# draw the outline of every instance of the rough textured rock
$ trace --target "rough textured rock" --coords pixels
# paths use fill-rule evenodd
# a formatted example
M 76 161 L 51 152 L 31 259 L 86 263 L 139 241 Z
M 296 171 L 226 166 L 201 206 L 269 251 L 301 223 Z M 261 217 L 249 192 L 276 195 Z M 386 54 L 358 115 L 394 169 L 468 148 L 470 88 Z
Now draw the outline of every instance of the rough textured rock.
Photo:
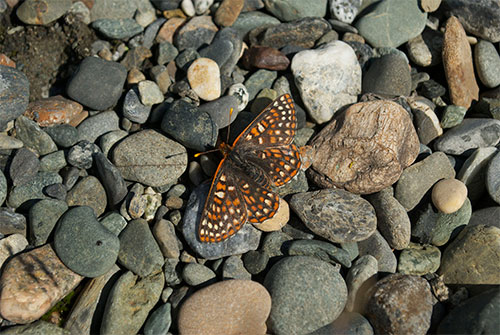
M 458 19 L 452 16 L 448 20 L 446 24 L 446 29 L 443 42 L 443 63 L 448 84 L 452 103 L 466 108 L 470 107 L 472 100 L 478 100 L 479 88 L 475 79 L 474 70 L 472 59 L 472 52 L 464 30 Z
M 312 166 L 309 172 L 314 182 L 321 187 L 340 187 L 354 193 L 365 194 L 377 192 L 391 185 L 399 179 L 403 169 L 411 164 L 419 153 L 419 143 L 418 138 L 408 113 L 398 104 L 388 101 L 372 101 L 353 105 L 344 112 L 336 116 L 311 142 L 315 150 L 315 155 Z

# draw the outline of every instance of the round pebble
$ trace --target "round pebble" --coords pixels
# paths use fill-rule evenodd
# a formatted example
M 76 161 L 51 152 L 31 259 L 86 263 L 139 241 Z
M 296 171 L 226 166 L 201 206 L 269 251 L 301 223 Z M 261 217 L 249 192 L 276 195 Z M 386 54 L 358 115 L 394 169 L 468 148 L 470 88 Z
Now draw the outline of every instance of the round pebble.
M 14 186 L 20 185 L 28 181 L 32 178 L 39 172 L 40 162 L 36 154 L 26 148 L 22 148 L 17 150 L 15 154 L 12 159 L 9 170 L 9 175 L 11 179 Z
M 118 238 L 98 222 L 92 208 L 83 206 L 79 206 L 71 209 L 66 212 L 59 221 L 54 234 L 54 248 L 56 253 L 65 265 L 73 271 L 85 277 L 97 277 L 109 271 L 117 260 L 120 244 Z
M 209 286 L 196 292 L 187 299 L 182 305 L 179 311 L 178 320 L 178 328 L 180 333 L 187 334 L 194 334 L 203 329 L 204 334 L 225 334 L 229 335 L 244 334 L 260 334 L 264 335 L 266 332 L 266 323 L 271 307 L 271 298 L 269 294 L 261 284 L 248 280 L 229 280 L 216 283 Z M 222 319 L 220 315 L 226 315 Z
M 214 100 L 220 97 L 221 92 L 220 73 L 219 67 L 216 62 L 208 58 L 198 58 L 188 67 L 187 76 L 188 80 L 191 87 L 201 99 L 208 101 Z
M 146 105 L 142 103 L 139 97 L 139 90 L 132 88 L 126 93 L 123 103 L 123 115 L 128 119 L 133 122 L 141 124 L 145 123 L 150 115 L 151 107 L 150 105 Z M 163 101 L 163 95 L 162 98 Z
M 119 118 L 117 114 L 113 111 L 104 111 L 106 112 L 101 112 L 85 119 L 82 123 L 79 124 L 77 128 L 79 135 L 79 140 L 85 140 L 89 142 L 94 142 L 99 137 L 111 131 L 115 131 L 120 129 L 119 124 Z
M 466 185 L 462 182 L 456 179 L 443 179 L 438 182 L 433 186 L 432 193 L 432 201 L 434 205 L 439 210 L 444 213 L 448 214 L 453 213 L 460 209 L 463 205 L 467 197 L 467 189 Z
M 187 263 L 183 268 L 182 273 L 182 277 L 187 284 L 191 286 L 195 286 L 203 284 L 208 284 L 209 282 L 213 282 L 216 277 L 215 273 L 209 268 L 201 264 L 195 263 Z
M 143 27 L 137 23 L 137 21 L 133 19 L 99 19 L 92 22 L 92 27 L 107 38 L 110 39 L 126 39 L 135 36 L 143 31 Z
M 141 102 L 146 106 L 150 106 L 156 104 L 162 103 L 164 99 L 163 94 L 157 84 L 152 81 L 146 80 L 138 83 L 138 89 L 140 96 Z
M 500 85 L 500 56 L 494 45 L 488 41 L 481 40 L 475 47 L 474 52 L 474 58 L 478 75 L 482 83 L 489 88 L 493 88 Z
M 498 204 L 500 204 L 500 177 L 498 171 L 500 171 L 500 153 L 497 152 L 493 157 L 488 164 L 486 172 L 486 179 L 485 177 L 486 188 L 491 198 Z

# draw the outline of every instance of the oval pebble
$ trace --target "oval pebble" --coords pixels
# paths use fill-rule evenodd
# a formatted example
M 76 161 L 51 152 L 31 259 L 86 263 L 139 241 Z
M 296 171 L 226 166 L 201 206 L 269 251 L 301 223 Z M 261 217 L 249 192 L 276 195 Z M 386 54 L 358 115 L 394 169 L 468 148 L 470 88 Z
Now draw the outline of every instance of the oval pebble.
M 434 205 L 437 209 L 446 214 L 450 214 L 455 212 L 460 209 L 463 205 L 467 197 L 467 188 L 465 184 L 459 180 L 455 179 L 443 179 L 435 184 L 432 190 L 432 201 Z
M 216 62 L 208 58 L 198 58 L 190 65 L 187 72 L 187 76 L 190 86 L 201 99 L 208 101 L 212 101 L 220 97 L 221 93 L 220 70 Z
M 181 334 L 198 334 L 201 328 L 204 334 L 212 334 L 216 335 L 223 334 L 227 335 L 248 334 L 266 334 L 266 323 L 271 307 L 271 298 L 268 292 L 261 284 L 248 280 L 239 280 L 235 279 L 215 283 L 194 293 L 181 306 L 178 317 L 178 329 Z

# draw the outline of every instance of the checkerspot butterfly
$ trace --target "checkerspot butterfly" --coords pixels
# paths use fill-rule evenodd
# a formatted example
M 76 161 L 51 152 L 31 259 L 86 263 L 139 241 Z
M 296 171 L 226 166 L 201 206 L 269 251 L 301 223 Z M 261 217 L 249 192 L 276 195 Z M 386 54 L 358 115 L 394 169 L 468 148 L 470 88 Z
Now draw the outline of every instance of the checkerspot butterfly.
M 219 147 L 224 156 L 217 169 L 202 213 L 198 230 L 200 242 L 220 242 L 234 235 L 247 221 L 251 223 L 261 223 L 275 215 L 279 207 L 279 196 L 271 190 L 271 186 L 282 186 L 291 180 L 298 172 L 301 165 L 299 150 L 292 142 L 296 131 L 297 123 L 293 100 L 289 94 L 285 94 L 279 97 L 263 110 L 236 139 L 232 146 L 223 142 Z

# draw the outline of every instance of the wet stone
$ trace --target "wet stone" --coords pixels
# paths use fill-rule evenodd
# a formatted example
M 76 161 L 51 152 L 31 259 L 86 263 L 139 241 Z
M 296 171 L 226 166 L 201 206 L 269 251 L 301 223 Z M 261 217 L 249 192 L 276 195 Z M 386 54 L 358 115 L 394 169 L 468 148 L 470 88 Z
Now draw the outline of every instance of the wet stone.
M 135 36 L 143 31 L 143 27 L 137 23 L 134 19 L 99 19 L 92 22 L 92 27 L 107 38 L 110 39 L 126 39 Z
M 376 230 L 376 218 L 375 211 L 371 205 L 365 200 L 359 196 L 343 190 L 328 189 L 319 191 L 294 194 L 290 200 L 290 206 L 308 228 L 320 236 L 325 238 L 335 243 L 352 242 L 361 241 L 369 237 Z
M 157 270 L 160 269 L 164 262 L 162 253 L 146 221 L 142 219 L 137 219 L 129 222 L 125 228 L 120 234 L 120 250 L 118 256 L 119 263 L 141 277 L 149 276 Z
M 54 227 L 59 219 L 68 208 L 68 206 L 65 201 L 54 199 L 43 199 L 34 204 L 29 210 L 28 220 L 30 228 L 30 243 L 35 246 L 40 246 L 46 243 Z
M 66 200 L 69 206 L 87 206 L 93 209 L 97 217 L 98 217 L 104 213 L 107 205 L 106 193 L 104 188 L 100 182 L 96 177 L 92 176 L 88 176 L 83 178 L 68 192 Z
M 9 121 L 16 119 L 19 116 L 24 113 L 28 106 L 29 100 L 29 82 L 25 74 L 19 70 L 8 66 L 0 65 L 0 78 L 2 78 L 0 82 L 2 89 L 0 92 L 0 105 L 2 105 L 2 112 L 0 116 L 0 129 L 4 129 Z
M 70 125 L 66 124 L 59 124 L 57 125 L 51 126 L 44 129 L 45 131 L 59 147 L 68 148 L 74 145 L 78 141 L 79 135 L 78 130 L 74 127 Z
M 14 186 L 23 184 L 28 181 L 32 178 L 39 172 L 40 162 L 37 156 L 31 151 L 25 148 L 20 148 L 15 154 L 11 162 L 9 170 L 9 174 Z
M 24 116 L 19 116 L 16 121 L 15 127 L 16 133 L 17 138 L 21 140 L 27 148 L 29 148 L 34 151 L 39 155 L 44 155 L 53 152 L 57 150 L 57 146 L 48 134 L 44 131 L 33 121 L 29 119 Z
M 118 238 L 97 221 L 96 217 L 92 208 L 84 206 L 77 206 L 69 210 L 62 216 L 57 225 L 54 235 L 54 250 L 63 263 L 73 271 L 83 276 L 93 278 L 107 273 L 115 263 L 118 256 L 118 252 L 120 245 Z

